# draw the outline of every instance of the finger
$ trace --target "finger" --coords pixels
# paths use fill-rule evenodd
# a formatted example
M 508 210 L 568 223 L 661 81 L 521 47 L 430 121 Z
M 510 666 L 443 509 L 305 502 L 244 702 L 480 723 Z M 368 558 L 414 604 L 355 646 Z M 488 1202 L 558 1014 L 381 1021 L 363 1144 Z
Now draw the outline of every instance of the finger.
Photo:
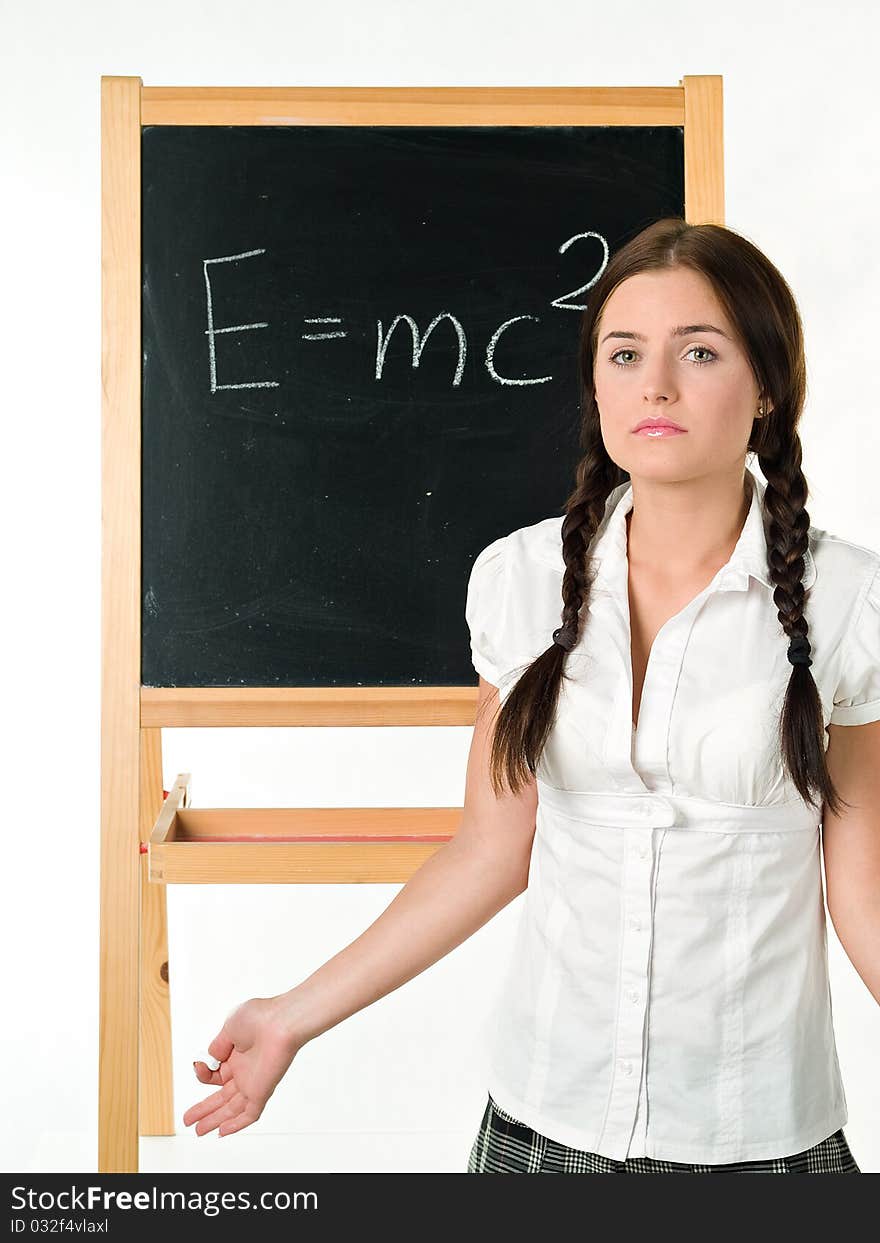
M 234 1089 L 225 1087 L 220 1091 L 215 1093 L 190 1108 L 183 1116 L 184 1125 L 188 1126 L 203 1119 L 203 1118 L 219 1108 L 229 1099 L 234 1096 Z
M 246 1108 L 241 1114 L 227 1122 L 222 1124 L 218 1132 L 218 1136 L 224 1136 L 241 1130 L 250 1125 L 259 1118 L 260 1114 L 259 1112 L 254 1113 L 250 1108 Z
M 230 1121 L 242 1112 L 246 1101 L 238 1092 L 230 1101 L 214 1111 L 207 1116 L 200 1119 L 195 1129 L 195 1133 L 200 1136 L 207 1134 L 216 1129 L 223 1123 Z

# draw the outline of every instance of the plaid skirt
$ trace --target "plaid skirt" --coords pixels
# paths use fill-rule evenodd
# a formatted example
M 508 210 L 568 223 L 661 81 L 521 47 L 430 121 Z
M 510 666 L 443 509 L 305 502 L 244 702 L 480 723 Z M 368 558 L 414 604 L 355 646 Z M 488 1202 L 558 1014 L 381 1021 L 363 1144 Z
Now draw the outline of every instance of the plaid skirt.
M 794 1155 L 725 1164 L 695 1164 L 643 1157 L 634 1157 L 618 1160 L 570 1147 L 542 1135 L 499 1108 L 489 1094 L 479 1131 L 472 1146 L 467 1173 L 729 1173 L 860 1173 L 841 1129 L 810 1148 Z

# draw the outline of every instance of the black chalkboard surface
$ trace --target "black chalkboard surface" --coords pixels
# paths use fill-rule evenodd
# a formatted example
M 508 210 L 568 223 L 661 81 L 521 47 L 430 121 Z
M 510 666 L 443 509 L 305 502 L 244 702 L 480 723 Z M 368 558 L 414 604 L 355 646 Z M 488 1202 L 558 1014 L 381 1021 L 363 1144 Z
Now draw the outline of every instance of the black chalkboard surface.
M 160 687 L 474 686 L 463 609 L 473 557 L 486 543 L 510 530 L 562 512 L 578 456 L 577 343 L 581 309 L 609 254 L 658 216 L 684 214 L 683 130 L 679 127 L 145 126 L 142 131 L 142 684 Z

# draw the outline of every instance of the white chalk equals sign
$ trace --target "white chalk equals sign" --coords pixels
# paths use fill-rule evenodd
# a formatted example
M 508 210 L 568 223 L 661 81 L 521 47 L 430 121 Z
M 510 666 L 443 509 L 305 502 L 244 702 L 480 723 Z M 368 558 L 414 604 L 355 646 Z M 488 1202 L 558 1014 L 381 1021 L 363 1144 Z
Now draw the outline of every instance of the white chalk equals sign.
M 333 332 L 307 333 L 302 334 L 302 339 L 309 340 L 317 340 L 344 337 L 347 335 L 344 331 L 331 331 Z M 339 317 L 315 317 L 313 318 L 306 318 L 305 322 L 311 324 L 321 324 L 325 323 L 329 324 L 342 322 Z

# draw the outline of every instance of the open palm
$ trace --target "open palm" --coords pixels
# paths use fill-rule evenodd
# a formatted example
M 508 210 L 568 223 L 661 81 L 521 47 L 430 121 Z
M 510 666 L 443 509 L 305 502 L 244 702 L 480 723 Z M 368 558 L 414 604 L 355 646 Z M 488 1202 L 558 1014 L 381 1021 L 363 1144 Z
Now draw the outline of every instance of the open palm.
M 288 1069 L 299 1048 L 279 1020 L 276 1002 L 270 998 L 253 998 L 243 1003 L 228 1016 L 219 1033 L 208 1045 L 208 1053 L 222 1064 L 214 1072 L 202 1061 L 194 1063 L 199 1083 L 217 1085 L 220 1089 L 189 1108 L 182 1117 L 185 1127 L 196 1123 L 195 1133 L 200 1136 L 219 1128 L 219 1135 L 224 1136 L 242 1129 L 259 1119 L 267 1102 Z

